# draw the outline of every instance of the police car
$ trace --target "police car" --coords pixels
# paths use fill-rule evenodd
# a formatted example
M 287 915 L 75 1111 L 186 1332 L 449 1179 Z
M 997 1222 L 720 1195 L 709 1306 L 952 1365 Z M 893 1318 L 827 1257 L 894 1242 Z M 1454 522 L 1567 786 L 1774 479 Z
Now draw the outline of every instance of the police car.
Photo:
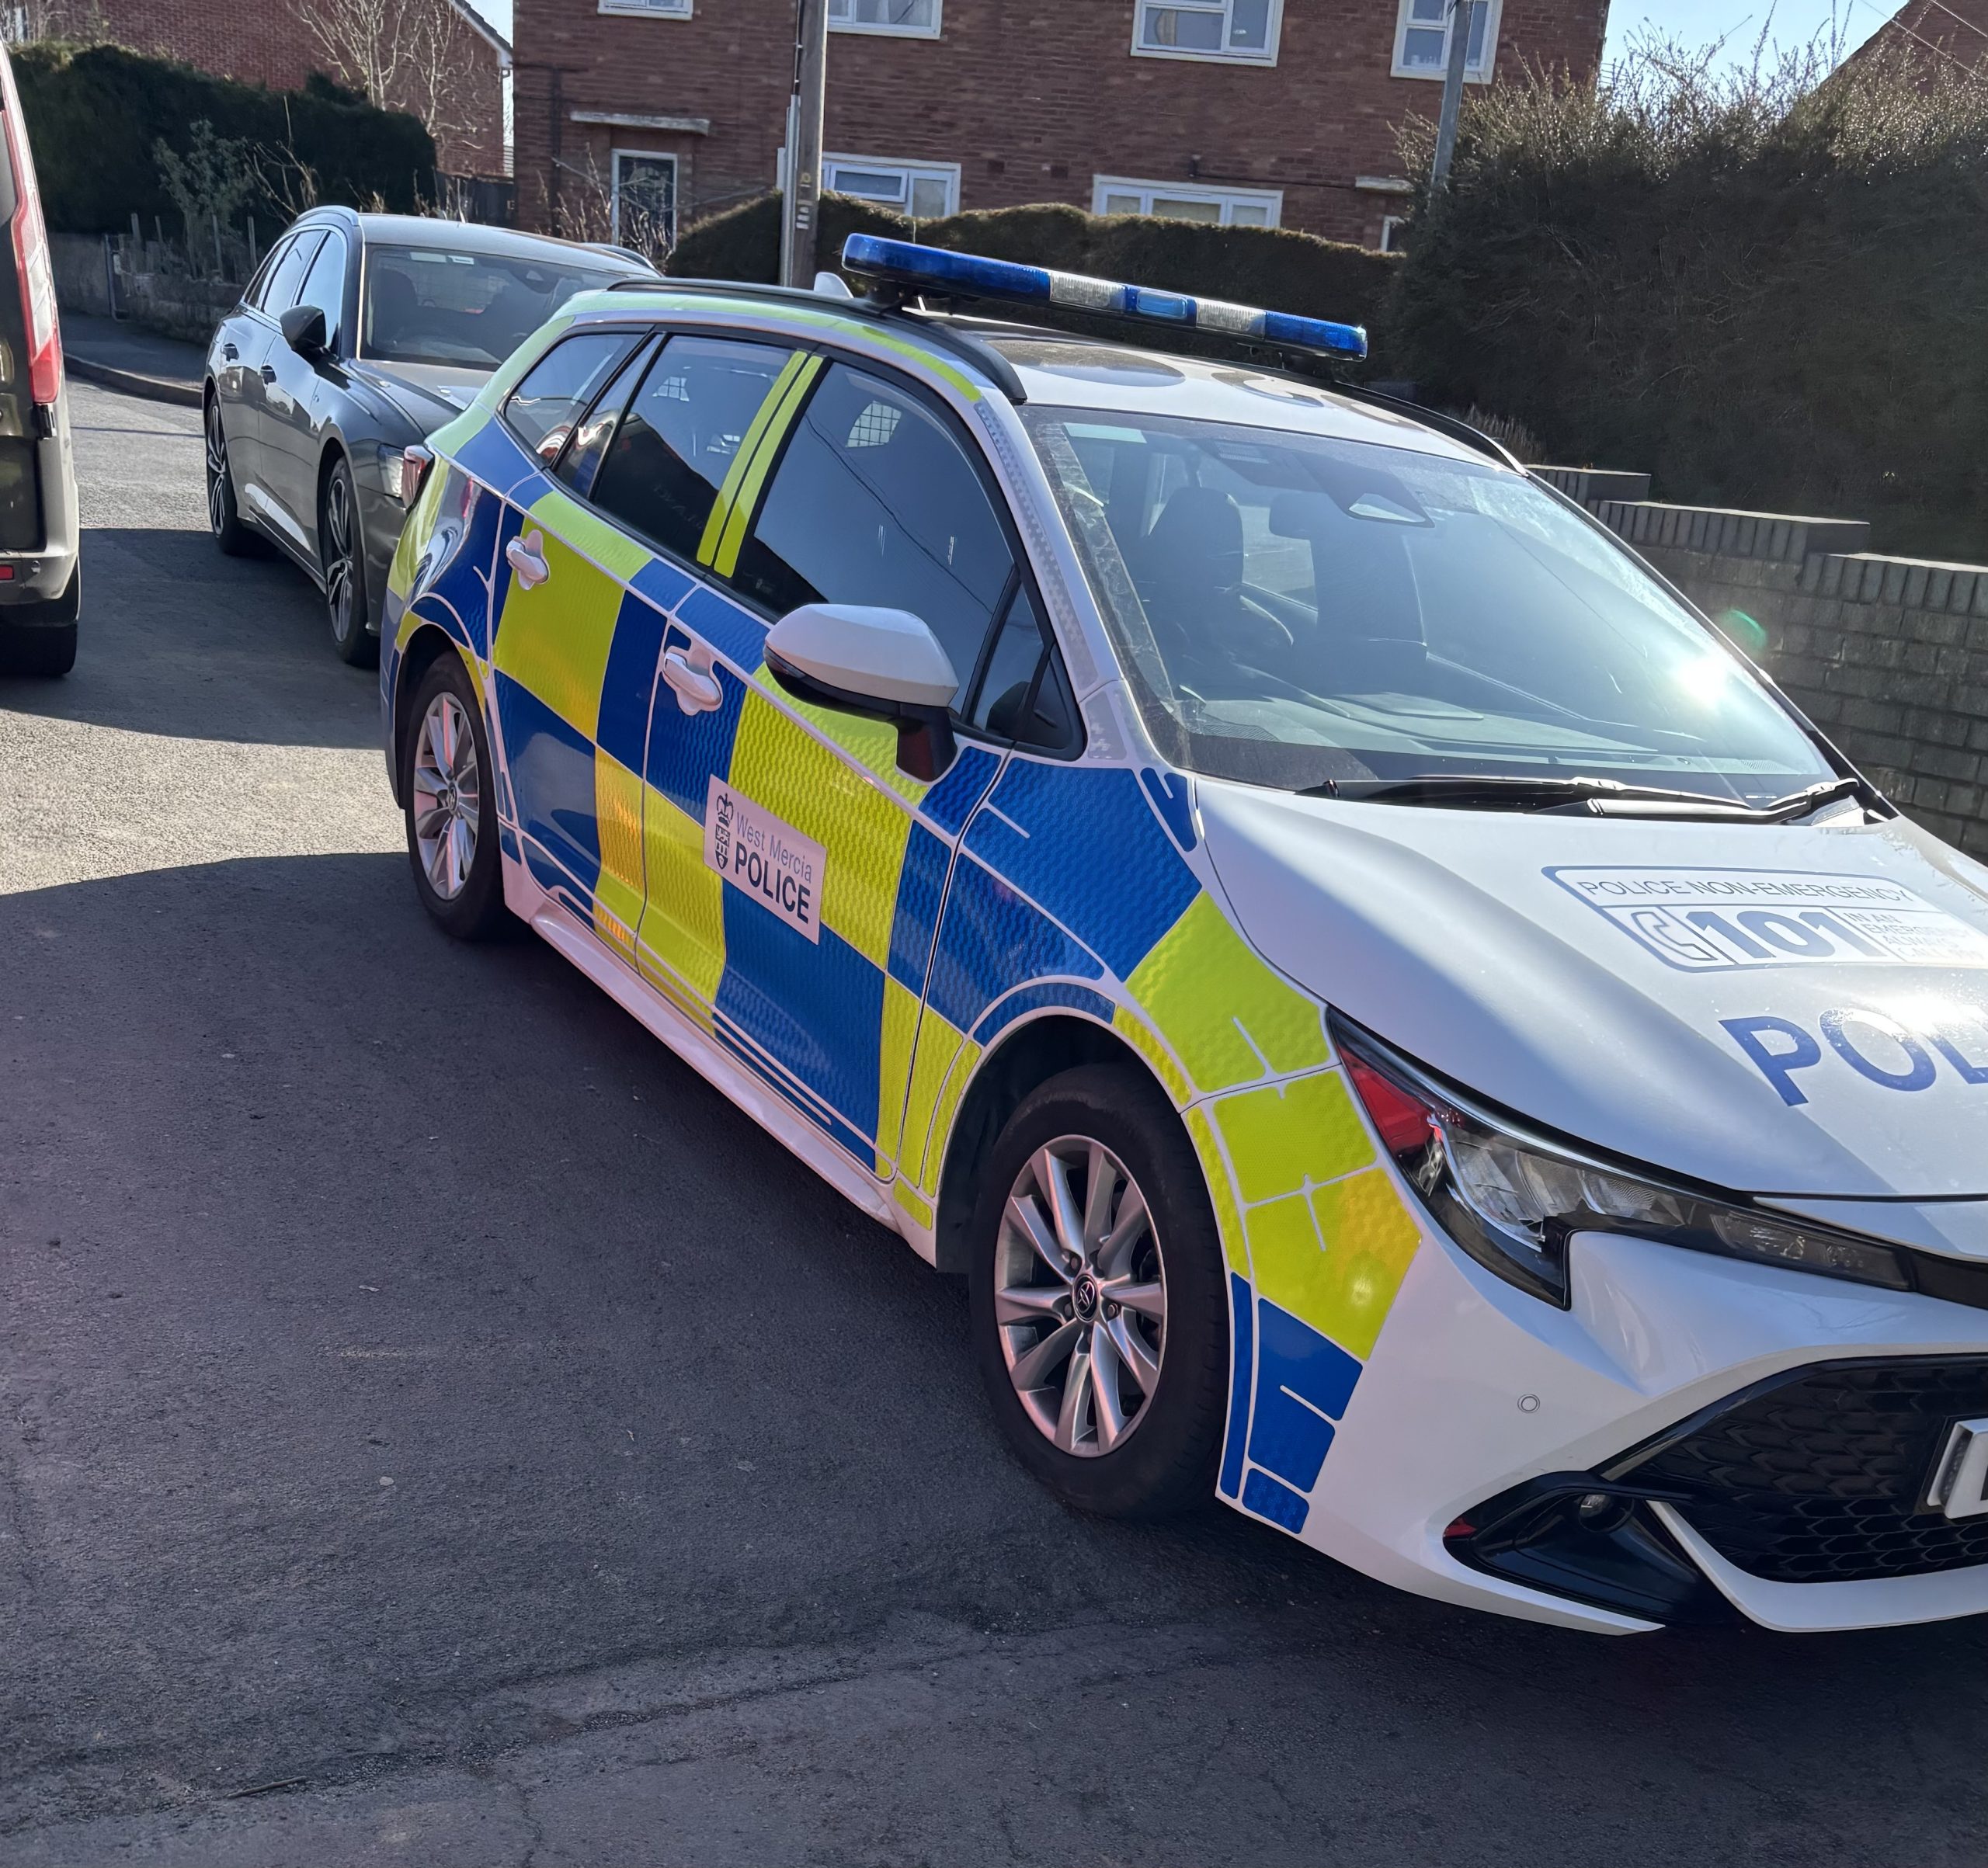
M 1911 1622 L 1988 1609 L 1988 872 L 1908 824 L 1665 583 L 1576 507 L 1471 429 L 1333 379 L 1365 341 L 1350 328 L 859 237 L 843 261 L 870 296 L 683 283 L 597 292 L 570 302 L 408 465 L 412 508 L 391 575 L 381 687 L 389 762 L 422 902 L 456 936 L 524 921 L 836 1188 L 971 1290 L 975 1350 L 995 1413 L 1020 1460 L 1079 1508 L 1137 1516 L 1221 1499 L 1371 1575 L 1432 1596 L 1562 1626 L 1620 1633 L 1737 1613 L 1784 1630 Z M 1030 304 L 1112 317 L 1109 340 L 1030 325 Z

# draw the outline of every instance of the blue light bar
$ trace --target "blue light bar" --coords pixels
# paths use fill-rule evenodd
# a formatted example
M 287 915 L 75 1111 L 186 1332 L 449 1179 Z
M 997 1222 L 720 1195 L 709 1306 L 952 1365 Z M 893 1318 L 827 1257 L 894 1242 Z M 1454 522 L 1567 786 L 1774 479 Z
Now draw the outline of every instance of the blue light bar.
M 841 262 L 845 272 L 934 293 L 1061 306 L 1073 310 L 1197 330 L 1347 359 L 1364 359 L 1368 352 L 1364 328 L 1093 278 L 857 233 L 846 239 Z

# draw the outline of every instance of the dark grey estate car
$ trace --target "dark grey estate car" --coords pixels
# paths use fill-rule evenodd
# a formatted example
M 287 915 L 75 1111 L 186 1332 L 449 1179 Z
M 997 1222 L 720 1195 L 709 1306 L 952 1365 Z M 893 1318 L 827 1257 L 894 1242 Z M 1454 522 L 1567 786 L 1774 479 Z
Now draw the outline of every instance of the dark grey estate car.
M 478 225 L 324 207 L 304 214 L 276 241 L 237 307 L 221 321 L 209 346 L 204 393 L 207 492 L 211 529 L 222 551 L 238 554 L 268 538 L 295 559 L 324 592 L 335 647 L 347 661 L 373 659 L 388 570 L 404 517 L 399 493 L 402 453 L 465 408 L 496 365 L 572 293 L 627 276 L 653 276 L 646 262 L 622 252 Z

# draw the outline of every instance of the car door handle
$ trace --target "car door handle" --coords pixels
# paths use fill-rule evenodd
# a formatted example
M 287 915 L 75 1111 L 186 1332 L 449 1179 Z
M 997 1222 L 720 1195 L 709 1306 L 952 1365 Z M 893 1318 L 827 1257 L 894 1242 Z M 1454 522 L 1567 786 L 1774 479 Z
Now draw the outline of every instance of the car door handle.
M 549 567 L 543 554 L 543 536 L 536 528 L 523 538 L 515 537 L 506 545 L 506 558 L 523 589 L 529 590 L 545 582 L 549 578 Z
M 714 710 L 723 703 L 722 686 L 707 664 L 699 667 L 682 648 L 673 648 L 666 652 L 661 665 L 663 679 L 676 694 L 680 711 L 689 715 Z
M 277 373 L 273 366 L 266 363 L 261 366 L 259 373 L 265 384 L 274 384 L 277 380 Z
M 223 354 L 225 360 L 231 363 L 238 361 L 239 358 L 238 347 L 231 341 L 224 344 Z

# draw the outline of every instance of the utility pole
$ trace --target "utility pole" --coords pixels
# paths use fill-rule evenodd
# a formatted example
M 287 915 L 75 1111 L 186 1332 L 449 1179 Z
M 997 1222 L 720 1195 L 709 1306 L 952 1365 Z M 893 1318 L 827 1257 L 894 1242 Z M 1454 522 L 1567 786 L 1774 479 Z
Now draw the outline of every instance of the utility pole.
M 796 37 L 794 85 L 789 107 L 780 273 L 782 284 L 805 289 L 813 286 L 817 266 L 816 252 L 825 105 L 828 0 L 796 0 Z
M 1476 9 L 1484 0 L 1450 0 L 1451 37 L 1431 181 L 1431 194 L 1441 192 L 1446 185 L 1456 143 L 1469 44 L 1475 20 Z

